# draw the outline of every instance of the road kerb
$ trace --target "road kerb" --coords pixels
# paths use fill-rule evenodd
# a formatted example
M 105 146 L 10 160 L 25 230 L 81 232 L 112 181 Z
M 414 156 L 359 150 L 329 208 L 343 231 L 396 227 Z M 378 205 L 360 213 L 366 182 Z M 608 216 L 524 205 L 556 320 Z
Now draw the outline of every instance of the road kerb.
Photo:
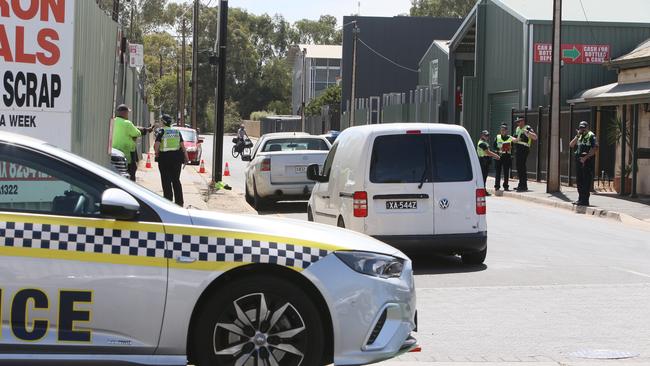
M 571 203 L 540 197 L 515 192 L 498 190 L 496 193 L 494 189 L 488 189 L 488 191 L 498 197 L 503 196 L 530 202 L 572 211 L 576 213 L 603 218 L 611 219 L 620 222 L 642 226 L 650 229 L 650 223 L 616 211 L 612 211 L 597 207 L 590 207 L 578 206 Z

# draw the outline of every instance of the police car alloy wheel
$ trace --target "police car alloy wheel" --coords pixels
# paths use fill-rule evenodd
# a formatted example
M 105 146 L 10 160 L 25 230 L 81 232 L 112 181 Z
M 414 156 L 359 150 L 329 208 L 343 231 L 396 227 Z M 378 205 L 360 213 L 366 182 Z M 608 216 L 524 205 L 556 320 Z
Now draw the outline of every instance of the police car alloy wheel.
M 300 288 L 292 283 L 278 278 L 254 276 L 232 282 L 208 300 L 201 309 L 198 325 L 194 332 L 193 353 L 197 366 L 308 366 L 323 365 L 324 343 L 324 335 L 323 323 L 316 307 Z

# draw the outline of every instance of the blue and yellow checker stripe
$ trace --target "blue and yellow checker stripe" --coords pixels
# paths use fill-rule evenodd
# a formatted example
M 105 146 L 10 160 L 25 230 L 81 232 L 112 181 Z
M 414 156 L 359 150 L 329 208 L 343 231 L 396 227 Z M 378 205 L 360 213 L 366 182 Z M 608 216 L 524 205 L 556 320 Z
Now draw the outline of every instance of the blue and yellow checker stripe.
M 276 264 L 302 271 L 339 248 L 328 244 L 249 232 L 240 232 L 203 227 L 124 222 L 112 220 L 85 218 L 72 218 L 60 216 L 21 214 L 0 214 L 0 255 L 7 255 L 147 266 L 169 266 L 188 269 L 209 270 L 224 270 L 251 263 L 261 263 Z M 193 258 L 196 262 L 180 264 L 169 260 L 180 257 Z

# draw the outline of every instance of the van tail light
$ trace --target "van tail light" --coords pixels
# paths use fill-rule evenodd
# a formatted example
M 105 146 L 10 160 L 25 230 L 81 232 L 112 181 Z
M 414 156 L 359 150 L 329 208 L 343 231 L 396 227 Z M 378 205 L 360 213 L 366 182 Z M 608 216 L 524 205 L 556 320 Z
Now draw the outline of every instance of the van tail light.
M 476 192 L 476 213 L 479 215 L 485 215 L 486 213 L 486 190 L 484 189 L 477 189 Z
M 353 213 L 354 217 L 367 217 L 368 213 L 368 207 L 367 192 L 363 191 L 356 191 L 353 196 Z
M 265 158 L 261 161 L 260 166 L 260 171 L 271 171 L 271 159 L 269 158 Z

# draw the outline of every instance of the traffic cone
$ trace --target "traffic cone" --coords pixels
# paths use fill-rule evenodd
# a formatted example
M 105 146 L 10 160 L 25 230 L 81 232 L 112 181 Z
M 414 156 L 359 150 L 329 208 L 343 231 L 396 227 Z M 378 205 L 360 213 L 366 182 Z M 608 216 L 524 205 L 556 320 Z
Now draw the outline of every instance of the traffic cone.
M 149 169 L 153 168 L 152 167 L 150 156 L 150 153 L 148 153 L 147 156 L 146 164 L 145 168 Z
M 229 165 L 227 161 L 225 164 L 225 168 L 223 176 L 230 176 Z
M 202 159 L 200 163 L 199 173 L 206 173 L 206 170 L 204 164 L 204 160 Z

